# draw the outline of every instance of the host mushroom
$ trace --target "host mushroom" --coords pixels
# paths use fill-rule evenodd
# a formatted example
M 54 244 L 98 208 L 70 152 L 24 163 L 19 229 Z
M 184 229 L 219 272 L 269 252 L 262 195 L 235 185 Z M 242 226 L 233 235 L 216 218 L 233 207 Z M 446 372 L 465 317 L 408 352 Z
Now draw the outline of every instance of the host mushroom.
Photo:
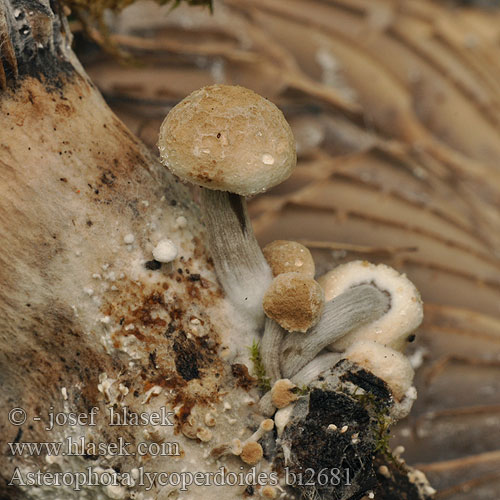
M 342 357 L 353 362 L 369 371 L 379 378 L 386 382 L 394 396 L 398 401 L 402 399 L 412 384 L 414 376 L 414 371 L 408 358 L 400 352 L 373 341 L 364 340 L 355 343 L 345 351 Z
M 343 351 L 358 340 L 373 340 L 398 350 L 403 349 L 408 340 L 412 339 L 412 333 L 420 324 L 423 318 L 423 307 L 419 292 L 413 284 L 405 275 L 384 264 L 375 265 L 365 261 L 355 261 L 341 265 L 329 272 L 318 280 L 325 292 L 325 299 L 328 301 L 360 285 L 367 285 L 382 292 L 389 298 L 389 308 L 373 322 L 361 325 L 333 343 L 330 347 L 336 351 Z
M 247 212 L 245 197 L 263 192 L 286 179 L 291 173 L 296 163 L 295 143 L 291 130 L 282 113 L 274 104 L 250 90 L 239 86 L 213 85 L 195 91 L 174 107 L 169 113 L 161 126 L 158 144 L 162 161 L 176 176 L 203 187 L 201 195 L 211 254 L 218 277 L 229 299 L 242 311 L 247 312 L 256 328 L 261 327 L 264 319 L 262 300 L 272 278 L 271 271 L 254 236 Z

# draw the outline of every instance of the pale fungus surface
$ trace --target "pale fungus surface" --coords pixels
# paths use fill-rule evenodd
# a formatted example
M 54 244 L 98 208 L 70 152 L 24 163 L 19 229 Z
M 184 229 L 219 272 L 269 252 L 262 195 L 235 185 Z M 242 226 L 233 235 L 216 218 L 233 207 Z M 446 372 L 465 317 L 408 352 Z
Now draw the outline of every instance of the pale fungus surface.
M 343 357 L 361 366 L 386 382 L 397 400 L 401 400 L 412 385 L 414 375 L 414 371 L 408 358 L 400 352 L 373 341 L 366 340 L 355 343 L 345 351 Z

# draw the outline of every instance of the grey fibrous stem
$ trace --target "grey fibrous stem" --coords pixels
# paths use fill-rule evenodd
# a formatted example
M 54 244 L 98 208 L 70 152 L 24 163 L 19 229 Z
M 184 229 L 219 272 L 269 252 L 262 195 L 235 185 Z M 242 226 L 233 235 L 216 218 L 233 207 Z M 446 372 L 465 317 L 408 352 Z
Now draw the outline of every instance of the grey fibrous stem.
M 371 285 L 359 285 L 348 290 L 330 301 L 326 305 L 320 322 L 307 333 L 292 333 L 286 336 L 281 345 L 281 372 L 283 377 L 288 378 L 292 377 L 315 357 L 325 347 L 361 325 L 376 320 L 389 308 L 390 299 L 386 294 Z
M 330 352 L 328 353 L 320 354 L 311 361 L 295 374 L 290 380 L 298 386 L 308 385 L 319 378 L 320 375 L 335 366 L 335 365 L 342 357 L 342 353 Z
M 284 338 L 287 333 L 277 322 L 270 318 L 266 318 L 264 332 L 260 347 L 261 358 L 265 369 L 266 375 L 270 380 L 272 386 L 281 377 L 281 363 L 280 359 L 281 353 L 281 345 Z
M 255 238 L 248 215 L 245 198 L 236 194 L 202 188 L 202 203 L 209 241 L 209 246 L 217 275 L 228 298 L 239 310 L 247 315 L 256 329 L 261 329 L 264 321 L 264 313 L 262 305 L 263 297 L 272 279 L 272 273 Z

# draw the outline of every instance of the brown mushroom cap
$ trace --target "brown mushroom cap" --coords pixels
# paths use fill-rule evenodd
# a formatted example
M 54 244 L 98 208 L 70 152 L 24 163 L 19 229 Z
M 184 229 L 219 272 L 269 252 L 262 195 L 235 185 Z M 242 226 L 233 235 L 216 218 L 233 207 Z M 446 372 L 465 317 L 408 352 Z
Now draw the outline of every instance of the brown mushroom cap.
M 263 301 L 264 310 L 267 316 L 273 319 L 283 328 L 291 332 L 296 331 L 305 332 L 319 321 L 324 304 L 324 294 L 320 285 L 314 280 L 299 273 L 290 272 L 281 274 L 274 278 L 265 295 Z
M 271 390 L 271 394 L 272 402 L 275 407 L 279 409 L 284 408 L 297 399 L 297 395 L 293 391 L 297 386 L 288 379 L 281 379 L 276 381 Z
M 244 196 L 262 192 L 286 179 L 291 173 L 296 163 L 295 143 L 291 129 L 280 110 L 271 102 L 252 91 L 241 86 L 211 85 L 193 92 L 171 110 L 161 126 L 158 143 L 162 162 L 175 174 L 181 178 L 210 189 L 228 191 Z
M 245 444 L 241 453 L 240 458 L 246 463 L 250 465 L 254 465 L 258 463 L 263 457 L 263 451 L 262 446 L 258 443 L 254 441 L 250 441 Z
M 308 277 L 313 278 L 315 273 L 315 266 L 314 261 L 310 252 L 304 245 L 294 241 L 276 240 L 265 246 L 262 251 L 273 273 L 273 276 L 289 272 L 298 272 Z

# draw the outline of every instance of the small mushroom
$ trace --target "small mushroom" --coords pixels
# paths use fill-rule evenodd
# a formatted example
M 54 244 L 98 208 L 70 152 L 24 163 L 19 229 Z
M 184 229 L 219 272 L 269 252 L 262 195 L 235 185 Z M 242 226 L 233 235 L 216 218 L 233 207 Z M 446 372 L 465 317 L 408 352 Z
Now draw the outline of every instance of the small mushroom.
M 363 325 L 367 324 L 371 325 L 387 310 L 389 301 L 387 295 L 382 292 L 375 287 L 365 284 L 348 289 L 343 293 L 326 303 L 324 312 L 319 323 L 306 334 L 294 333 L 287 335 L 281 344 L 281 376 L 291 378 L 312 360 L 327 346 L 337 339 L 341 339 Z
M 414 371 L 408 358 L 400 352 L 373 341 L 363 340 L 355 343 L 345 351 L 342 357 L 351 361 L 369 371 L 379 378 L 386 382 L 396 399 L 400 401 L 411 386 L 414 378 Z
M 277 498 L 278 494 L 278 492 L 276 488 L 270 485 L 265 485 L 262 489 L 261 493 L 263 498 L 272 499 L 273 499 Z
M 211 454 L 212 458 L 218 459 L 225 455 L 231 455 L 240 456 L 242 452 L 243 445 L 239 439 L 234 439 L 230 442 L 226 442 L 212 449 Z
M 266 433 L 271 431 L 274 427 L 274 422 L 273 420 L 268 418 L 269 419 L 265 419 L 260 423 L 259 427 L 248 439 L 244 441 L 244 444 L 251 441 L 259 441 Z
M 242 461 L 250 465 L 254 465 L 258 463 L 263 457 L 263 450 L 262 446 L 258 443 L 254 441 L 248 441 L 243 447 L 240 457 Z
M 221 85 L 212 85 L 193 92 L 171 110 L 161 126 L 158 144 L 162 163 L 181 179 L 203 186 L 201 196 L 210 249 L 218 277 L 229 299 L 242 311 L 246 312 L 256 328 L 262 327 L 264 319 L 262 300 L 272 278 L 271 271 L 254 236 L 247 212 L 245 197 L 263 192 L 286 179 L 291 173 L 296 163 L 295 143 L 291 130 L 282 113 L 275 105 L 252 91 L 239 86 Z
M 293 390 L 296 389 L 296 385 L 287 379 L 282 379 L 277 381 L 274 385 L 271 390 L 271 399 L 272 403 L 275 407 L 279 409 L 283 408 L 287 406 L 294 401 L 297 400 L 297 396 Z
M 274 277 L 280 274 L 291 272 L 297 272 L 309 278 L 314 278 L 315 272 L 315 263 L 309 250 L 303 245 L 294 241 L 280 240 L 276 240 L 265 246 L 262 251 L 272 271 Z
M 299 243 L 293 241 L 281 240 L 277 240 L 267 245 L 263 249 L 263 253 L 275 277 L 281 274 L 292 272 L 298 273 L 307 278 L 313 279 L 315 272 L 315 265 L 311 254 L 307 248 Z M 272 383 L 281 378 L 280 363 L 281 344 L 286 332 L 280 325 L 270 318 L 266 318 L 264 332 L 261 343 L 261 351 L 262 361 L 266 371 L 266 375 Z
M 406 276 L 392 268 L 383 264 L 376 265 L 363 261 L 354 261 L 339 266 L 322 277 L 318 280 L 325 292 L 325 299 L 328 301 L 359 285 L 369 285 L 387 295 L 389 299 L 389 306 L 383 315 L 368 324 L 364 324 L 354 329 L 347 335 L 340 338 L 331 345 L 332 350 L 343 351 L 358 340 L 373 340 L 398 350 L 403 349 L 412 332 L 419 326 L 423 318 L 423 307 L 419 292 Z
M 290 332 L 306 332 L 319 321 L 324 304 L 324 294 L 320 285 L 313 279 L 299 273 L 291 272 L 276 275 L 264 296 L 263 303 L 265 314 L 270 318 L 274 319 L 281 327 Z

